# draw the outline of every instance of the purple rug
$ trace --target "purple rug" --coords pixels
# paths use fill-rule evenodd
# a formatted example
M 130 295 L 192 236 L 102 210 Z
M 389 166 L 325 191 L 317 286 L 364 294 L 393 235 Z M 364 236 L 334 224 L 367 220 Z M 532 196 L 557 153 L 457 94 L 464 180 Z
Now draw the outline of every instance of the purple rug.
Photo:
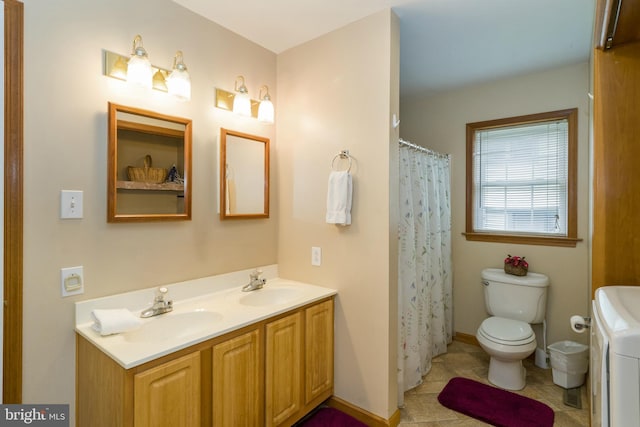
M 444 406 L 498 427 L 553 427 L 554 413 L 550 407 L 538 401 L 526 397 L 465 378 L 457 377 L 450 380 L 438 397 L 439 402 Z
M 319 409 L 309 418 L 301 423 L 299 427 L 367 427 L 365 424 L 350 416 L 337 410 L 337 409 L 329 407 L 324 407 Z

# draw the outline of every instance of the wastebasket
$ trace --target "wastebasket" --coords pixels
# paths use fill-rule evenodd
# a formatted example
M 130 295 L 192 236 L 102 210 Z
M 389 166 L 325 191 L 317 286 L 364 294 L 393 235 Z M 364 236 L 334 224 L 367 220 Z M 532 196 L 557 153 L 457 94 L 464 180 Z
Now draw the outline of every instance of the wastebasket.
M 553 381 L 555 384 L 567 389 L 580 387 L 584 382 L 589 363 L 588 354 L 589 347 L 583 344 L 571 341 L 559 341 L 548 346 L 551 362 Z

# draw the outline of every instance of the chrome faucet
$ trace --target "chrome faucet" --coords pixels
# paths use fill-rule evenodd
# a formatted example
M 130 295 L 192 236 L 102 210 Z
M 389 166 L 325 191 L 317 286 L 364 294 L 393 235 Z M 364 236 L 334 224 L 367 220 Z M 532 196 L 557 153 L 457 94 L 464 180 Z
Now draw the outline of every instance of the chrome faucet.
M 262 271 L 258 270 L 254 270 L 250 275 L 250 281 L 248 285 L 243 286 L 242 291 L 245 292 L 253 291 L 261 288 L 266 284 L 266 279 L 261 277 Z
M 139 317 L 146 318 L 155 316 L 169 312 L 173 310 L 172 301 L 170 300 L 165 300 L 165 296 L 168 291 L 166 287 L 160 287 L 156 292 L 153 305 L 149 308 L 143 311 Z

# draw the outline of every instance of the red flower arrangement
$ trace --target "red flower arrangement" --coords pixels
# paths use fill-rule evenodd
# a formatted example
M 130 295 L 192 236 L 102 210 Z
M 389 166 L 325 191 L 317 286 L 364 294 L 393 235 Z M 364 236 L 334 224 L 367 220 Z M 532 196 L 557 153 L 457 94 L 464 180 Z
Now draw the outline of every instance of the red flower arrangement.
M 509 274 L 520 276 L 524 276 L 527 274 L 529 265 L 525 258 L 525 257 L 514 256 L 508 255 L 504 262 L 504 271 Z

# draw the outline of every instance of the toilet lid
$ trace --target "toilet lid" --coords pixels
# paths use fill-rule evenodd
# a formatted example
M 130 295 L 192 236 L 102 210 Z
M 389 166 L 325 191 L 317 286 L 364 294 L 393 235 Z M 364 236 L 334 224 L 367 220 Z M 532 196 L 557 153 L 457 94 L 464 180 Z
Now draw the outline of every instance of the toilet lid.
M 535 338 L 533 331 L 528 323 L 521 321 L 497 317 L 491 317 L 483 321 L 480 328 L 484 335 L 489 338 L 499 342 L 503 342 L 506 344 L 517 345 L 529 342 Z

